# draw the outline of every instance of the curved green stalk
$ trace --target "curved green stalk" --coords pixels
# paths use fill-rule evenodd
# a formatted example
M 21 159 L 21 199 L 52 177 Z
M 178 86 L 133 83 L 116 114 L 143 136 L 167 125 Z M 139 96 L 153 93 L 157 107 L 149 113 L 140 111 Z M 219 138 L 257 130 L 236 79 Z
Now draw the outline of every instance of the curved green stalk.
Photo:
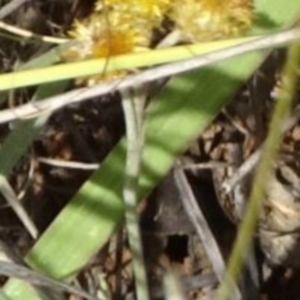
M 144 93 L 139 93 L 138 89 L 133 90 L 127 90 L 122 93 L 123 98 L 122 101 L 126 126 L 127 152 L 125 167 L 125 173 L 123 193 L 125 216 L 128 238 L 132 255 L 134 276 L 135 276 L 136 290 L 138 300 L 148 300 L 149 298 L 148 292 L 147 277 L 143 255 L 142 242 L 139 224 L 139 217 L 136 211 L 139 198 L 138 196 L 139 180 L 143 139 L 143 124 L 145 97 Z
M 159 64 L 172 62 L 193 57 L 196 55 L 204 54 L 241 44 L 256 38 L 258 37 L 246 37 L 242 38 L 234 39 L 184 46 L 179 46 L 170 48 L 147 51 L 143 52 L 110 57 L 108 62 L 107 58 L 95 59 L 80 62 L 66 63 L 48 67 L 30 70 L 18 71 L 0 75 L 0 91 L 40 84 L 55 81 L 70 79 L 98 74 L 104 69 L 108 72 L 118 70 L 131 70 L 135 68 L 147 67 Z
M 224 300 L 231 299 L 232 287 L 232 282 L 238 279 L 242 269 L 246 253 L 252 242 L 258 219 L 263 202 L 264 196 L 264 188 L 263 183 L 272 169 L 272 164 L 276 158 L 282 135 L 282 130 L 283 123 L 290 112 L 292 103 L 296 90 L 297 85 L 298 71 L 300 67 L 300 43 L 290 46 L 287 59 L 282 76 L 284 78 L 283 82 L 270 124 L 270 131 L 268 135 L 256 173 L 245 217 L 240 227 L 237 238 L 232 254 L 230 258 L 227 272 L 225 278 L 220 287 L 217 294 L 216 300 Z

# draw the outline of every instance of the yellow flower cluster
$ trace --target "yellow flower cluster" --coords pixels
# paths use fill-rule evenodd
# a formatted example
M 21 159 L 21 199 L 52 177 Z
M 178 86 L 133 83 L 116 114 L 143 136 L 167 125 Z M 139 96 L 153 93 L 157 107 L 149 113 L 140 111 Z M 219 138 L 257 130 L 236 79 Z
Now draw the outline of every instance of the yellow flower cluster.
M 144 37 L 135 34 L 135 30 L 131 30 L 127 23 L 122 24 L 122 26 L 113 26 L 116 20 L 107 19 L 104 14 L 94 13 L 90 17 L 80 21 L 76 20 L 73 25 L 73 29 L 68 34 L 75 39 L 78 43 L 76 44 L 67 51 L 71 61 L 72 59 L 77 60 L 105 57 L 109 55 L 116 55 L 133 51 L 135 46 L 145 44 L 146 41 Z
M 160 25 L 172 1 L 170 0 L 158 0 L 154 1 L 138 0 L 130 0 L 126 1 L 116 0 L 98 0 L 95 6 L 94 13 L 90 16 L 83 20 L 75 20 L 69 35 L 76 40 L 76 44 L 62 54 L 63 58 L 69 61 L 74 61 L 86 59 L 106 57 L 122 54 L 141 51 L 149 48 L 151 41 L 154 28 Z M 99 76 L 87 79 L 87 84 L 93 84 L 99 80 Z M 121 75 L 118 73 L 109 74 L 109 78 Z
M 153 29 L 160 24 L 166 12 L 170 5 L 171 0 L 158 0 L 154 1 L 138 0 L 130 0 L 126 1 L 116 0 L 98 0 L 96 3 L 94 13 L 89 17 L 81 21 L 76 20 L 73 25 L 73 29 L 68 34 L 82 44 L 83 48 L 78 51 L 78 59 L 96 57 L 102 57 L 108 55 L 115 55 L 134 51 L 149 47 L 151 41 Z
M 76 20 L 73 25 L 69 35 L 75 39 L 77 43 L 63 54 L 64 58 L 69 61 L 106 57 L 120 54 L 136 52 L 149 48 L 152 40 L 153 34 L 155 28 L 160 28 L 163 21 L 167 19 L 173 24 L 174 30 L 178 30 L 183 42 L 195 42 L 213 40 L 241 34 L 244 30 L 250 27 L 252 20 L 252 0 L 157 0 L 97 0 L 94 11 L 88 18 L 80 21 Z M 93 84 L 96 80 L 91 80 L 88 84 Z

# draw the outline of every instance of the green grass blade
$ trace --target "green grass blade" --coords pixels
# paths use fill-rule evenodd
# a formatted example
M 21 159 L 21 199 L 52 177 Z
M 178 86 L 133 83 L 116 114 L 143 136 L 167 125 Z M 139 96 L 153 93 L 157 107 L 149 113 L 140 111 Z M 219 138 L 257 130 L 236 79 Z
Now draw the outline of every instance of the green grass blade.
M 264 145 L 259 164 L 258 164 L 255 175 L 247 209 L 240 227 L 232 253 L 228 263 L 228 271 L 222 283 L 219 288 L 216 298 L 218 300 L 226 300 L 231 299 L 233 289 L 232 282 L 237 281 L 241 274 L 245 258 L 245 254 L 253 242 L 253 236 L 254 236 L 266 192 L 265 187 L 262 183 L 267 179 L 274 170 L 272 168 L 278 154 L 282 139 L 282 130 L 284 122 L 289 114 L 297 91 L 297 87 L 300 64 L 300 43 L 291 45 L 287 54 L 287 60 L 283 69 L 281 77 L 285 79 L 280 88 L 278 98 L 275 105 L 274 110 L 269 126 L 270 129 Z
M 169 48 L 148 51 L 137 53 L 116 56 L 109 59 L 105 58 L 88 60 L 77 62 L 61 64 L 53 66 L 16 72 L 0 75 L 0 91 L 34 85 L 43 84 L 49 82 L 87 76 L 101 73 L 102 70 L 110 71 L 121 70 L 131 70 L 136 68 L 153 66 L 154 65 L 176 61 L 183 59 L 190 58 L 196 55 L 204 54 L 223 49 L 227 47 L 235 46 L 244 42 L 250 41 L 252 38 L 247 37 L 234 39 L 187 46 L 180 46 Z M 49 51 L 53 56 L 54 63 L 58 58 L 59 51 L 56 48 Z M 36 59 L 39 63 L 44 63 L 43 56 Z M 28 63 L 30 68 L 32 64 Z

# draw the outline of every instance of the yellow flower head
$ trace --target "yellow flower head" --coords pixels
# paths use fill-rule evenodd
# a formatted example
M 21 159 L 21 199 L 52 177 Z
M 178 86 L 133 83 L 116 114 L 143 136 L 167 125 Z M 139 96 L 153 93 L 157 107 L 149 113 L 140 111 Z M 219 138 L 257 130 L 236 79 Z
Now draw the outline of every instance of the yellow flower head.
M 104 58 L 127 53 L 137 52 L 145 49 L 149 45 L 151 37 L 151 31 L 147 30 L 146 26 L 140 27 L 135 27 L 123 17 L 116 13 L 112 13 L 108 16 L 100 13 L 96 13 L 81 21 L 76 20 L 73 24 L 73 27 L 69 34 L 74 40 L 74 45 L 62 53 L 62 57 L 67 61 L 78 61 L 96 58 Z M 85 82 L 89 85 L 93 84 L 98 81 L 105 79 L 110 79 L 124 74 L 124 72 L 120 73 L 113 72 L 106 76 L 100 75 L 96 77 L 94 76 L 78 81 L 81 82 Z M 102 73 L 100 69 L 98 73 Z
M 174 21 L 176 29 L 179 29 L 185 40 L 191 42 L 197 42 L 214 40 L 232 36 L 240 35 L 244 31 L 250 27 L 253 17 L 252 0 L 183 0 L 175 0 L 173 4 L 173 9 L 169 16 Z
M 136 52 L 149 47 L 152 39 L 153 29 L 160 26 L 162 20 L 165 16 L 165 13 L 169 7 L 171 0 L 156 0 L 158 1 L 134 0 L 123 1 L 117 0 L 96 1 L 95 12 L 89 17 L 81 21 L 75 21 L 69 35 L 75 39 L 77 43 L 62 55 L 65 59 L 70 61 L 106 57 L 122 54 Z
M 69 49 L 69 53 L 74 53 L 73 58 L 70 56 L 69 60 L 81 60 L 83 59 L 98 58 L 121 54 L 135 51 L 141 47 L 145 47 L 148 45 L 150 38 L 146 36 L 145 32 L 140 32 L 135 28 L 131 27 L 125 20 L 121 20 L 120 18 L 114 19 L 112 14 L 109 19 L 102 14 L 94 14 L 82 21 L 74 21 L 73 28 L 68 34 L 76 40 L 77 44 Z

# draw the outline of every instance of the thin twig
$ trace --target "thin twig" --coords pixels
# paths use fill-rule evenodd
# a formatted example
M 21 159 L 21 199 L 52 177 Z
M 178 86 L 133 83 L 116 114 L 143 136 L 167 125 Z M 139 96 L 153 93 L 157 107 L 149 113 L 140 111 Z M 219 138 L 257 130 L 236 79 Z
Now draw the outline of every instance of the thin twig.
M 2 19 L 9 15 L 17 9 L 26 2 L 30 0 L 12 0 L 3 6 L 0 10 L 0 19 Z
M 5 30 L 5 31 L 18 36 L 22 38 L 35 40 L 39 40 L 47 43 L 56 44 L 60 44 L 65 43 L 70 41 L 70 39 L 61 38 L 36 34 L 30 31 L 11 25 L 8 24 L 2 21 L 0 21 L 0 29 Z
M 25 227 L 34 240 L 35 239 L 36 239 L 38 235 L 38 231 L 35 225 L 26 211 L 18 199 L 17 195 L 15 193 L 5 177 L 1 174 L 0 175 L 0 190 L 2 194 L 6 199 L 8 204 L 9 204 Z
M 37 161 L 41 163 L 46 164 L 50 166 L 62 168 L 75 169 L 90 171 L 91 169 L 91 171 L 99 169 L 100 165 L 101 164 L 93 163 L 86 163 L 74 161 L 66 161 L 62 160 L 54 159 L 44 157 L 40 157 L 36 159 L 38 160 Z
M 74 90 L 74 91 L 46 99 L 37 103 L 30 103 L 11 109 L 3 110 L 0 114 L 0 124 L 17 119 L 34 118 L 43 113 L 54 111 L 65 106 L 94 98 L 111 92 L 117 89 L 120 90 L 139 85 L 162 78 L 182 73 L 218 62 L 223 60 L 255 51 L 275 47 L 289 43 L 300 38 L 300 30 L 295 28 L 276 34 L 270 35 L 233 47 L 228 48 L 208 54 L 195 57 L 194 58 L 165 65 L 149 69 L 133 75 L 130 75 L 122 79 L 118 79 L 97 85 L 92 87 Z
M 184 199 L 183 204 L 184 208 L 196 231 L 200 239 L 201 240 L 212 265 L 212 267 L 219 281 L 222 282 L 224 274 L 226 269 L 224 260 L 220 251 L 218 245 L 202 212 L 199 207 L 182 168 L 176 168 L 174 173 L 174 177 L 182 197 Z M 235 289 L 234 299 L 241 299 L 241 295 L 239 289 L 235 284 L 234 291 Z M 176 164 L 180 167 L 181 166 L 180 162 Z
M 230 164 L 226 162 L 222 162 L 212 161 L 213 162 L 195 163 L 186 163 L 184 162 L 179 168 L 186 170 L 197 170 L 214 169 L 222 169 L 230 166 Z
M 18 6 L 20 6 L 29 1 L 30 0 L 12 0 L 3 6 L 0 10 L 0 19 L 2 19 L 9 15 L 10 14 L 14 11 L 20 7 Z
M 90 300 L 100 300 L 95 296 L 93 296 L 81 289 L 73 286 L 69 284 L 61 282 L 57 280 L 52 279 L 44 275 L 30 269 L 24 266 L 13 263 L 2 261 L 0 261 L 0 275 L 22 279 L 36 286 L 43 287 L 47 287 L 51 289 L 63 292 L 67 292 L 84 298 Z

